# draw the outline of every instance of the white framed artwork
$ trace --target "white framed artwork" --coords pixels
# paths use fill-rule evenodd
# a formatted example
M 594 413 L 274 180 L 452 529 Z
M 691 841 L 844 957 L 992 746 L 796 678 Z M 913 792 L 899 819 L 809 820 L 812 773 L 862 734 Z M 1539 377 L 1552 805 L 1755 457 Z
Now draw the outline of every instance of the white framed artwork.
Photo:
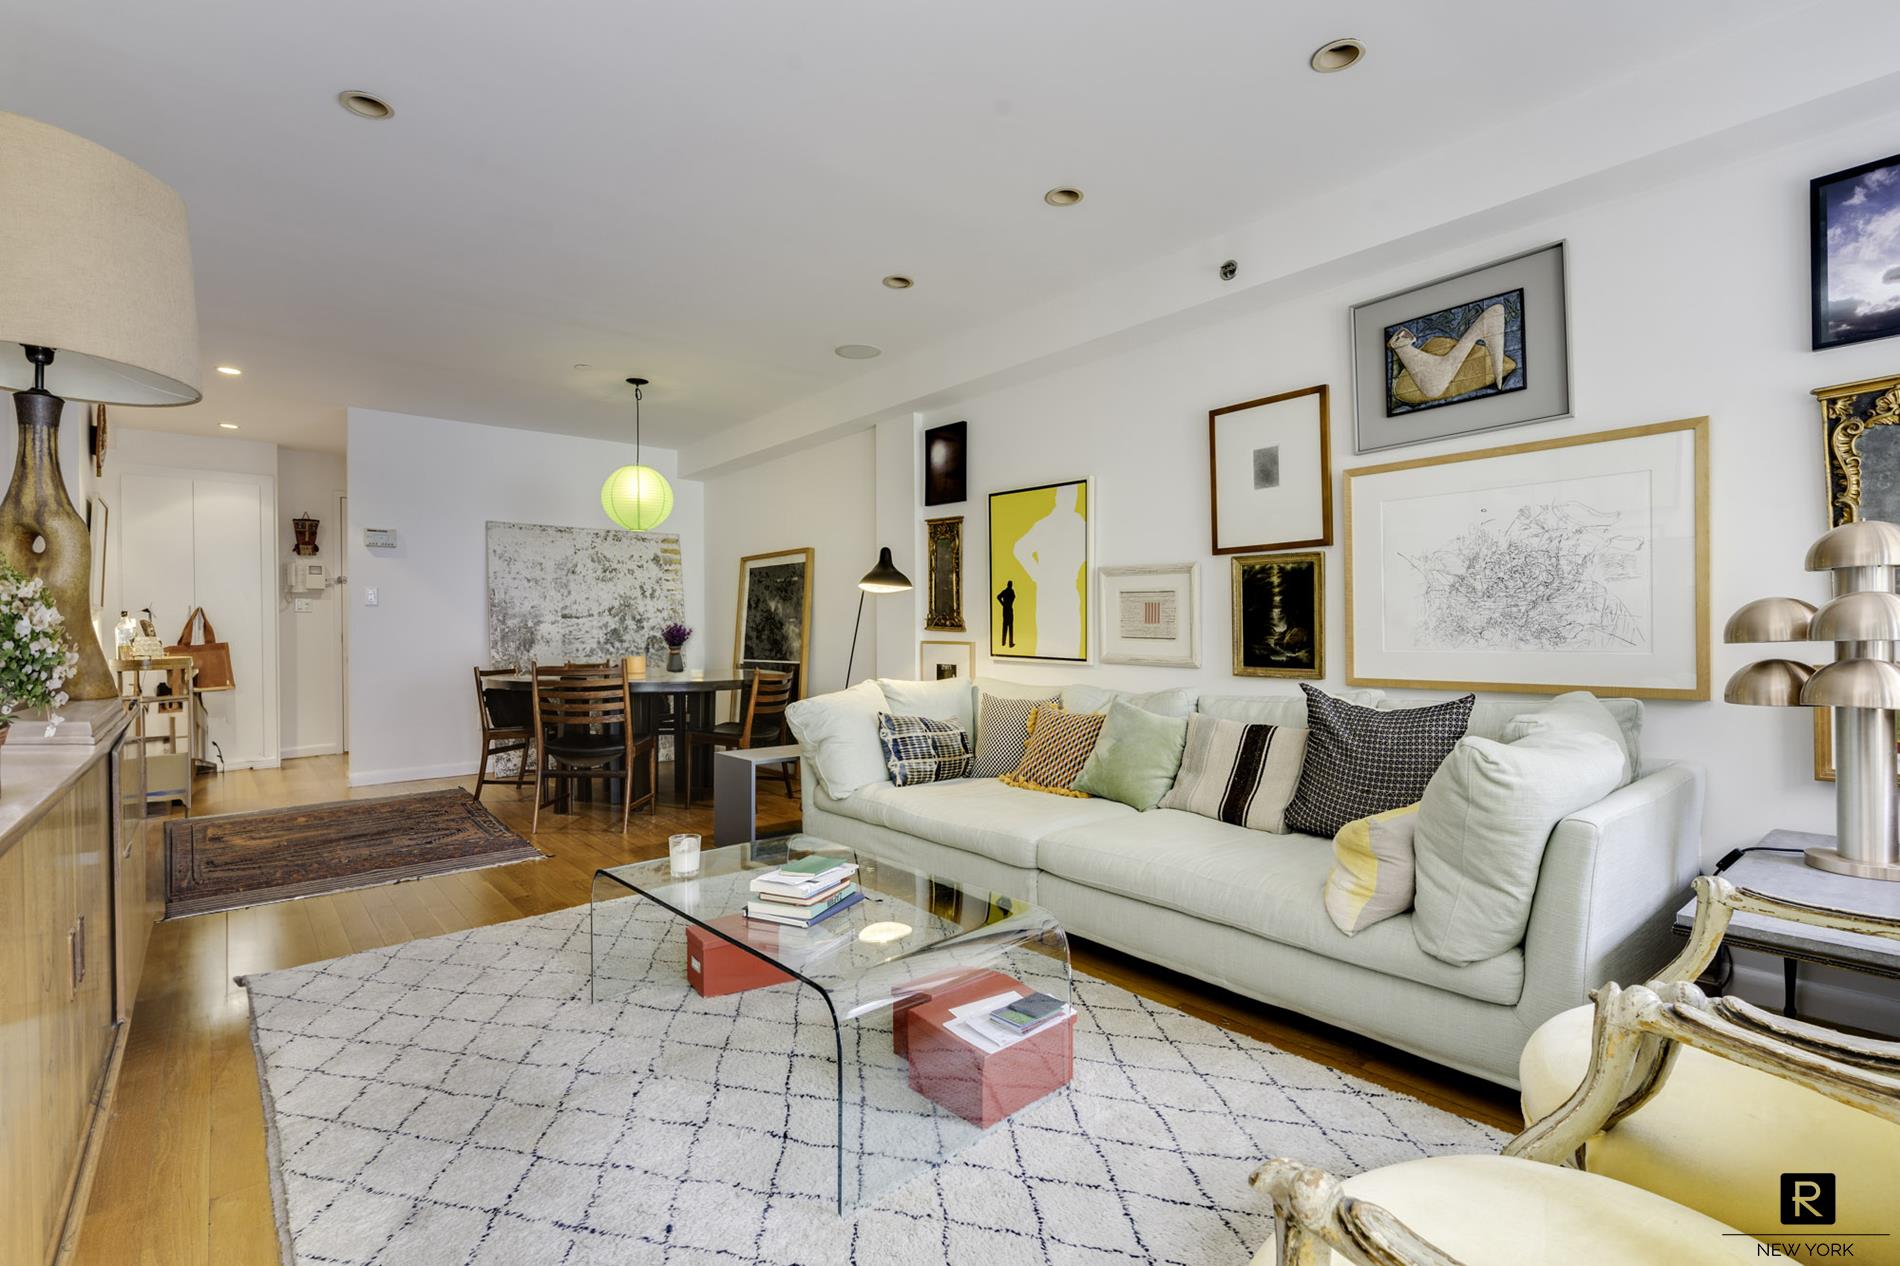
M 1703 700 L 1710 698 L 1708 584 L 1708 419 L 1698 418 L 1345 471 L 1347 679 L 1353 685 L 1555 693 L 1579 689 L 1636 697 Z
M 974 676 L 974 643 L 969 641 L 925 640 L 920 642 L 919 679 L 926 681 L 951 679 L 972 680 Z
M 1329 387 L 1322 384 L 1212 410 L 1209 414 L 1210 496 L 1213 554 L 1232 554 L 1330 545 L 1332 541 Z
M 1100 658 L 1103 663 L 1167 667 L 1198 668 L 1201 663 L 1199 565 L 1194 563 L 1098 568 Z

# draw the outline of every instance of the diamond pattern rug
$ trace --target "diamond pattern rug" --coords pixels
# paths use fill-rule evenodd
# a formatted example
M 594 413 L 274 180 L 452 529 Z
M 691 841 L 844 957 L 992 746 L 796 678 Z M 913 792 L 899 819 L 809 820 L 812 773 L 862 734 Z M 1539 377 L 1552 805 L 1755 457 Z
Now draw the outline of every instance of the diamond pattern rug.
M 834 1212 L 836 1063 L 822 1002 L 793 985 L 704 1000 L 686 987 L 679 925 L 656 914 L 649 977 L 612 1002 L 589 1002 L 589 912 L 582 907 L 248 978 L 284 1262 L 333 1266 L 643 1266 L 660 1263 L 793 1266 L 954 1263 L 1037 1264 L 1244 1263 L 1270 1235 L 1270 1215 L 1245 1180 L 1260 1158 L 1286 1153 L 1343 1174 L 1426 1155 L 1497 1150 L 1498 1132 L 1077 974 L 1074 1081 L 843 1219 Z

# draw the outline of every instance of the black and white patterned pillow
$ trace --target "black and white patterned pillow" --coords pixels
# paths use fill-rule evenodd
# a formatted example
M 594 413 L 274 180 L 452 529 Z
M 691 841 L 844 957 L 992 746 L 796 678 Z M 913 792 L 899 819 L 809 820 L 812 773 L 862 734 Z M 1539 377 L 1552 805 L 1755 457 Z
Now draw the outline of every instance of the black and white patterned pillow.
M 1476 696 L 1468 695 L 1441 704 L 1386 711 L 1351 704 L 1302 683 L 1307 702 L 1309 735 L 1299 784 L 1285 812 L 1285 829 L 1330 839 L 1349 822 L 1420 801 L 1427 783 L 1466 732 Z
M 995 778 L 1015 771 L 1024 757 L 1030 732 L 1030 717 L 1037 706 L 1059 703 L 1058 696 L 1036 697 L 1014 697 L 983 693 L 979 701 L 976 744 L 971 777 Z
M 893 784 L 899 787 L 964 778 L 970 775 L 972 756 L 969 736 L 962 727 L 953 723 L 916 716 L 901 716 L 881 712 L 878 717 L 879 740 Z

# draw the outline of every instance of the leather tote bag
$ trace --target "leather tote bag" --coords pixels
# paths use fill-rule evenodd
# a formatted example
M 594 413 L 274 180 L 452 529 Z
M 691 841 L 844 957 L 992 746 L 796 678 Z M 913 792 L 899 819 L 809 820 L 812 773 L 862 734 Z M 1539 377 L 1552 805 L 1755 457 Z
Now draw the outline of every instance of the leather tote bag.
M 188 655 L 193 659 L 196 669 L 195 688 L 200 691 L 214 691 L 234 689 L 234 681 L 229 644 L 217 640 L 213 625 L 202 607 L 196 607 L 187 618 L 176 645 L 167 648 L 167 654 Z M 194 641 L 195 631 L 202 627 L 202 640 Z

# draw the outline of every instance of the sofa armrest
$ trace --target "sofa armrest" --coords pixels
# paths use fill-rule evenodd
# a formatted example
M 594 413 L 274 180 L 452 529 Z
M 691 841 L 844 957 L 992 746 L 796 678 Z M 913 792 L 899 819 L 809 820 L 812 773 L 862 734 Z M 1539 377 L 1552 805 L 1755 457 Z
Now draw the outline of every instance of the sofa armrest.
M 1589 991 L 1612 979 L 1624 984 L 1645 981 L 1675 953 L 1671 924 L 1700 866 L 1704 772 L 1694 766 L 1674 762 L 1655 769 L 1589 807 L 1562 820 L 1554 830 L 1544 855 L 1525 943 L 1525 985 L 1519 1008 L 1527 1033 L 1550 1015 L 1586 1003 Z

